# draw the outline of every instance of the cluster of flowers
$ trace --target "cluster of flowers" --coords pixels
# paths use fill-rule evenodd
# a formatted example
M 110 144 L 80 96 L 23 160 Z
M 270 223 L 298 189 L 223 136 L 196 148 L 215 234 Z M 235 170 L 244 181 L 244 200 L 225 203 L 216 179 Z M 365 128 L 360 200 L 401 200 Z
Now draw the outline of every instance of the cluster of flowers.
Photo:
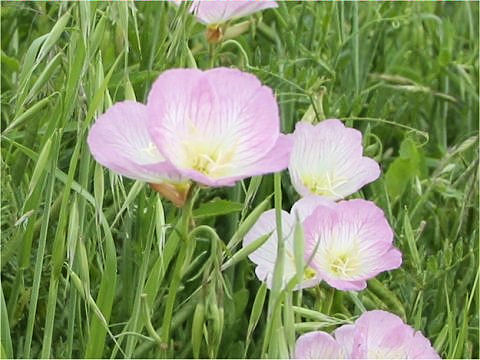
M 392 245 L 393 233 L 381 209 L 371 202 L 362 199 L 342 200 L 379 177 L 380 169 L 374 160 L 363 156 L 362 136 L 359 131 L 346 127 L 337 119 L 325 120 L 316 125 L 303 122 L 298 123 L 293 134 L 280 133 L 278 106 L 271 88 L 263 85 L 254 75 L 230 68 L 215 68 L 207 71 L 192 69 L 174 69 L 163 72 L 154 83 L 146 105 L 132 101 L 116 103 L 97 119 L 88 136 L 88 143 L 92 154 L 99 163 L 124 176 L 146 182 L 178 206 L 183 206 L 192 182 L 211 187 L 232 186 L 235 182 L 252 176 L 281 171 L 288 168 L 293 185 L 302 198 L 293 205 L 290 213 L 282 212 L 282 233 L 285 238 L 286 252 L 283 280 L 284 287 L 297 273 L 294 255 L 294 230 L 297 220 L 303 225 L 305 270 L 303 279 L 295 289 L 314 287 L 322 281 L 339 290 L 363 290 L 367 280 L 384 271 L 398 268 L 402 261 L 401 252 Z M 314 332 L 302 335 L 297 341 L 296 358 L 395 357 L 401 358 L 438 357 L 427 339 L 404 323 L 395 315 L 380 311 L 372 311 L 363 314 L 354 325 L 345 325 L 334 331 L 335 338 L 323 332 Z M 271 287 L 277 252 L 275 209 L 262 214 L 243 240 L 243 247 L 268 234 L 268 240 L 248 257 L 256 264 L 256 276 Z M 242 16 L 260 9 L 277 6 L 274 2 L 194 2 L 192 9 L 203 23 L 218 23 L 235 16 Z

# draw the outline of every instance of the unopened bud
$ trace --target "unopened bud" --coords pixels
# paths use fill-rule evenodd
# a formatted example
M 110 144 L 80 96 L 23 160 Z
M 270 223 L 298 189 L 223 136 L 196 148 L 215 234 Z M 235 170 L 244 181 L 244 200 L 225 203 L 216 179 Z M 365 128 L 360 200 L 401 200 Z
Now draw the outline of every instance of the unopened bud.
M 214 44 L 221 42 L 223 38 L 223 30 L 221 26 L 219 25 L 211 25 L 207 27 L 206 33 L 206 37 L 208 42 Z
M 174 183 L 163 183 L 157 184 L 149 183 L 150 187 L 172 202 L 172 203 L 178 207 L 183 207 L 187 199 L 190 187 L 190 183 L 172 184 Z

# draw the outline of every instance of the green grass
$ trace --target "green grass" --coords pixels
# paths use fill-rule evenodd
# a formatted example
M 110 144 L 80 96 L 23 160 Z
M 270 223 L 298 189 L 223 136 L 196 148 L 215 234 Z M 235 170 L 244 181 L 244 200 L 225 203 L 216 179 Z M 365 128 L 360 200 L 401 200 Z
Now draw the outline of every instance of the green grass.
M 285 356 L 299 333 L 315 329 L 333 330 L 341 321 L 352 319 L 364 309 L 386 309 L 399 315 L 429 338 L 442 357 L 478 358 L 479 354 L 478 230 L 479 4 L 474 2 L 346 3 L 281 3 L 278 9 L 256 14 L 250 31 L 210 51 L 204 37 L 204 28 L 185 12 L 167 3 L 95 2 L 1 2 L 1 195 L 1 289 L 1 357 L 193 357 L 237 357 Z M 277 92 L 283 130 L 291 133 L 297 120 L 338 117 L 364 132 L 366 154 L 381 162 L 382 177 L 357 195 L 374 201 L 385 210 L 405 259 L 400 269 L 377 276 L 359 295 L 337 291 L 324 285 L 299 293 L 273 291 L 271 297 L 254 275 L 253 264 L 240 253 L 223 273 L 218 262 L 225 242 L 231 254 L 239 250 L 234 245 L 260 210 L 273 207 L 288 209 L 298 198 L 286 173 L 248 180 L 233 188 L 201 189 L 193 212 L 196 225 L 206 225 L 191 238 L 197 245 L 190 262 L 173 303 L 171 334 L 175 347 L 165 350 L 160 337 L 168 331 L 163 319 L 181 241 L 175 227 L 180 212 L 167 201 L 163 201 L 149 187 L 114 175 L 94 162 L 85 143 L 86 134 L 94 119 L 113 103 L 129 98 L 144 102 L 153 81 L 163 70 L 175 67 L 207 68 L 213 65 L 234 66 L 255 74 Z M 198 205 L 219 198 L 231 201 L 204 208 Z

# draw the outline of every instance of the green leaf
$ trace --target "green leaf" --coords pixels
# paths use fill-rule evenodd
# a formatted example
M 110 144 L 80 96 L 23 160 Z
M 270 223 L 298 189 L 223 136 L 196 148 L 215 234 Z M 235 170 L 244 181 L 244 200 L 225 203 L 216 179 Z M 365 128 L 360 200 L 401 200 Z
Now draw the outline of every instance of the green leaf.
M 423 154 L 422 154 L 420 149 L 413 139 L 408 137 L 403 140 L 399 152 L 399 157 L 396 158 L 389 167 L 385 175 L 385 180 L 390 198 L 396 201 L 405 191 L 407 186 L 416 176 L 423 177 L 425 169 Z
M 270 206 L 270 196 L 269 196 L 259 204 L 245 219 L 238 227 L 237 231 L 234 234 L 228 243 L 227 250 L 231 250 L 242 240 L 245 235 L 255 223 L 263 212 Z
M 204 318 L 205 308 L 203 302 L 199 302 L 196 307 L 193 318 L 192 329 L 192 346 L 194 358 L 199 358 L 200 350 L 203 336 L 202 334 L 204 322 Z
M 0 59 L 2 64 L 4 65 L 11 70 L 16 72 L 19 70 L 20 66 L 20 64 L 18 60 L 5 54 L 3 50 L 1 50 L 0 55 L 1 53 Z
M 248 303 L 249 297 L 249 293 L 248 289 L 243 288 L 235 292 L 234 295 L 235 310 L 236 318 L 240 318 L 244 311 Z
M 267 286 L 265 282 L 263 282 L 260 287 L 258 291 L 253 304 L 249 322 L 248 327 L 246 341 L 245 349 L 244 358 L 246 358 L 247 353 L 250 342 L 252 338 L 252 334 L 256 327 L 262 313 L 266 295 L 267 291 Z
M 210 202 L 201 205 L 200 207 L 193 211 L 193 217 L 196 218 L 209 217 L 223 215 L 241 211 L 243 208 L 243 204 L 238 202 L 234 202 L 222 199 L 217 199 Z
M 266 242 L 270 238 L 271 232 L 260 237 L 241 249 L 232 256 L 228 261 L 223 264 L 221 269 L 223 271 L 239 262 L 244 259 L 250 254 L 252 253 Z
M 11 337 L 10 332 L 10 327 L 8 319 L 8 315 L 3 293 L 3 288 L 0 287 L 0 295 L 1 323 L 0 327 L 1 329 L 0 336 L 2 349 L 1 358 L 13 358 L 13 354 Z

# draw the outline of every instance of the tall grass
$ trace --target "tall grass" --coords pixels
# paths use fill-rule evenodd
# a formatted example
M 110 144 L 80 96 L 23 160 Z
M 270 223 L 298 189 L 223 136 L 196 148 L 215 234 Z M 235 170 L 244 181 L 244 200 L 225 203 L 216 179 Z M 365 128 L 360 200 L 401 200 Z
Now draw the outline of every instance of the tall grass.
M 187 14 L 184 6 L 177 8 L 168 3 L 98 2 L 1 2 L 1 194 L 1 357 L 235 357 L 286 356 L 298 334 L 315 329 L 331 330 L 367 309 L 389 309 L 425 334 L 443 357 L 478 358 L 478 275 L 478 234 L 479 4 L 474 2 L 449 3 L 441 2 L 399 3 L 289 2 L 254 16 L 250 32 L 209 49 L 204 37 L 204 27 Z M 169 295 L 182 251 L 177 225 L 179 211 L 147 187 L 111 173 L 92 161 L 85 139 L 90 125 L 112 103 L 126 99 L 145 101 L 152 82 L 163 70 L 176 67 L 207 68 L 211 66 L 234 66 L 253 73 L 275 90 L 280 106 L 283 132 L 291 132 L 303 116 L 310 119 L 340 118 L 363 131 L 367 155 L 379 161 L 384 171 L 380 179 L 357 195 L 373 200 L 385 210 L 405 259 L 401 268 L 370 281 L 366 290 L 357 294 L 340 292 L 323 285 L 300 293 L 274 288 L 271 294 L 255 277 L 252 264 L 237 249 L 242 233 L 262 210 L 273 207 L 289 209 L 297 197 L 286 174 L 250 179 L 230 189 L 202 189 L 192 213 L 195 224 L 208 226 L 192 235 L 196 246 L 175 297 Z M 206 260 L 226 247 L 224 266 Z M 164 319 L 171 306 L 171 322 Z M 166 345 L 163 335 L 174 340 Z

